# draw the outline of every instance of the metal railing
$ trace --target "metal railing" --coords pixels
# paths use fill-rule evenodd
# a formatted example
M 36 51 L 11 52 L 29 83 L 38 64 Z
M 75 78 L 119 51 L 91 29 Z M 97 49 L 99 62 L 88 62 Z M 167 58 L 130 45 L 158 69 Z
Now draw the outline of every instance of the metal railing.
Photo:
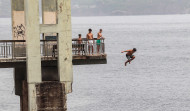
M 97 42 L 97 39 L 95 39 L 90 41 L 86 39 L 82 39 L 82 41 L 78 41 L 78 39 L 73 39 L 72 42 L 72 52 L 73 56 L 84 55 L 86 56 L 91 55 L 95 55 L 104 54 L 105 52 L 105 48 L 104 39 L 99 40 L 99 42 Z M 24 40 L 0 40 L 0 59 L 7 58 L 11 59 L 24 58 L 26 57 L 26 41 Z M 51 57 L 56 58 L 57 56 L 57 41 L 55 40 L 41 40 L 40 45 L 40 52 L 42 57 L 45 58 L 49 58 Z
M 73 55 L 98 55 L 105 54 L 105 46 L 104 39 L 99 39 L 99 40 L 96 38 L 92 40 L 88 40 L 85 38 L 83 38 L 82 41 L 80 41 L 77 39 L 73 39 L 72 42 L 72 49 Z
M 26 55 L 26 49 L 25 40 L 0 40 L 0 58 L 10 58 L 14 59 L 16 57 L 25 57 Z

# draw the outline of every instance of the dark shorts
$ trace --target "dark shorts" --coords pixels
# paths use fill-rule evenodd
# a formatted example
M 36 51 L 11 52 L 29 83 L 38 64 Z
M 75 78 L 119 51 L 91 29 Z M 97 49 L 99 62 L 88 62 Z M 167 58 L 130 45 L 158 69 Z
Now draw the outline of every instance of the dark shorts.
M 126 55 L 126 57 L 129 61 L 130 60 L 135 56 L 133 55 L 129 56 L 131 55 Z

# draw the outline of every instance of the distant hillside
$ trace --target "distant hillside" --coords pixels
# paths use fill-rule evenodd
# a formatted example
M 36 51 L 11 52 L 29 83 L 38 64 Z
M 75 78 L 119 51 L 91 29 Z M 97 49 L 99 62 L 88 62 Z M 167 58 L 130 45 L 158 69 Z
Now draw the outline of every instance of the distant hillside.
M 190 13 L 190 0 L 73 0 L 72 3 L 72 14 L 80 16 L 81 15 L 142 15 L 147 14 L 145 15 L 152 14 L 185 14 Z
M 147 14 L 145 15 L 154 14 L 189 14 L 190 12 L 190 0 L 71 0 L 72 2 L 72 15 L 75 16 L 94 16 L 121 15 L 142 15 Z M 10 8 L 10 0 L 0 0 L 0 17 L 10 17 L 11 13 Z

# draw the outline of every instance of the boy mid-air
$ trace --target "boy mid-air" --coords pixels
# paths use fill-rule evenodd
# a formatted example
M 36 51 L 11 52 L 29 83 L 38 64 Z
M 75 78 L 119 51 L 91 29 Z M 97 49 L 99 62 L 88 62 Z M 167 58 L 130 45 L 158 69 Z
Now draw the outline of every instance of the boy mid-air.
M 135 59 L 135 56 L 133 54 L 137 51 L 136 48 L 134 48 L 131 50 L 122 51 L 121 53 L 127 52 L 126 55 L 127 59 L 128 59 L 125 63 L 125 67 L 129 61 L 129 65 L 131 62 L 131 61 Z

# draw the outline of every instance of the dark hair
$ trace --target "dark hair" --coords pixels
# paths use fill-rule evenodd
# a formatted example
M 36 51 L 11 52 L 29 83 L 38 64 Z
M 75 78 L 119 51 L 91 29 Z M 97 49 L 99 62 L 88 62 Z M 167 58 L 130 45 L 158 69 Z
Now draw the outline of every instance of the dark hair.
M 81 36 L 81 34 L 78 34 L 78 36 Z
M 92 29 L 87 30 L 90 31 L 92 31 Z
M 102 31 L 102 29 L 99 30 Z
M 132 48 L 134 49 L 132 50 L 136 52 L 138 50 L 136 48 Z

